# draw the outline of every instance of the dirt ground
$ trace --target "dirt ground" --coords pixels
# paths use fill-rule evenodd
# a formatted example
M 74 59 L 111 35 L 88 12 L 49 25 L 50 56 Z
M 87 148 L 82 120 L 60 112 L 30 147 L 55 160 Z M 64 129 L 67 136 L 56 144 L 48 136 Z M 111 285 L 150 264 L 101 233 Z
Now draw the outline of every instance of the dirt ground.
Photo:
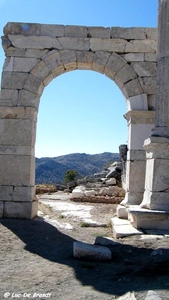
M 140 300 L 146 298 L 147 293 L 151 290 L 158 294 L 159 299 L 165 300 L 169 299 L 169 235 L 154 235 L 146 234 L 139 236 L 134 236 L 116 240 L 110 248 L 112 252 L 112 260 L 108 262 L 103 262 L 78 260 L 73 257 L 73 241 L 80 241 L 94 244 L 96 237 L 99 236 L 112 237 L 112 229 L 110 225 L 110 219 L 115 213 L 116 205 L 108 204 L 78 203 L 73 203 L 67 198 L 60 199 L 59 196 L 53 200 L 51 196 L 43 196 L 40 201 L 39 208 L 39 217 L 33 220 L 5 219 L 0 219 L 0 299 L 32 299 L 73 300 L 86 300 L 135 299 Z M 158 298 L 150 298 L 153 300 Z

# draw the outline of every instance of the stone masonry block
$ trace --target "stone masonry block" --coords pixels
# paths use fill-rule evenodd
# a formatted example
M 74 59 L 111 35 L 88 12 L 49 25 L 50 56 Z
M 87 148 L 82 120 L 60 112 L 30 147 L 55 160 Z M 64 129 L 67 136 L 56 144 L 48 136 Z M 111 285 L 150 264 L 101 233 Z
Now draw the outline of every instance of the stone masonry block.
M 35 191 L 35 186 L 13 186 L 12 200 L 15 201 L 21 201 L 21 202 L 36 200 Z
M 32 58 L 22 58 L 14 57 L 13 67 L 13 71 L 22 72 L 28 72 L 34 67 L 38 64 L 39 60 L 40 59 Z
M 147 229 L 158 230 L 168 230 L 169 226 L 169 213 L 164 211 L 158 211 L 146 209 L 136 209 L 132 208 L 130 209 L 129 210 L 129 216 L 131 223 L 134 227 L 140 229 L 138 228 L 149 230 Z
M 52 49 L 50 48 L 58 49 L 62 49 L 62 48 L 59 42 L 56 38 L 48 36 L 32 36 L 14 35 L 9 35 L 9 38 L 12 43 L 14 47 L 18 48 L 31 49 Z
M 35 191 L 35 187 L 33 186 L 16 186 L 10 185 L 12 186 L 0 186 L 0 201 L 29 201 L 36 200 Z
M 93 64 L 93 68 L 96 72 L 97 71 L 101 73 L 104 73 L 105 67 L 105 66 L 107 63 L 110 56 L 110 53 L 109 52 L 101 51 L 96 51 L 94 55 Z
M 147 61 L 151 62 L 150 61 L 156 62 L 157 60 L 156 53 L 146 53 L 144 54 L 145 58 L 144 60 Z
M 39 105 L 39 101 L 40 97 L 36 94 L 30 91 L 22 89 L 22 90 L 19 91 L 19 97 L 18 104 L 23 107 L 32 107 L 36 109 L 38 109 Z
M 8 89 L 2 89 L 0 95 L 0 106 L 10 107 L 13 106 L 17 106 L 18 104 L 18 90 Z
M 37 215 L 38 205 L 38 201 L 34 200 L 36 201 L 22 202 L 11 202 L 5 201 L 4 206 L 4 217 L 6 218 L 10 218 L 31 219 Z
M 130 28 L 118 27 L 112 27 L 111 30 L 111 35 L 110 33 L 111 38 L 120 38 L 128 40 L 132 40 L 136 39 L 138 40 L 142 40 L 146 39 L 146 28 L 140 28 L 134 27 Z
M 144 148 L 146 151 L 146 157 L 149 159 L 153 158 L 156 159 L 165 159 L 169 160 L 169 150 L 168 152 L 169 146 L 169 139 L 164 137 L 155 136 L 151 136 L 145 140 L 144 143 Z
M 155 76 L 153 77 L 139 77 L 139 81 L 142 87 L 145 94 L 155 95 L 156 93 L 156 78 Z
M 33 156 L 35 152 L 34 147 L 32 146 L 16 146 L 4 145 L 0 145 L 0 155 L 13 155 L 11 154 L 20 155 L 31 155 Z
M 156 63 L 154 62 L 132 62 L 131 65 L 135 71 L 138 75 L 139 76 L 145 77 L 148 76 L 156 76 Z
M 12 201 L 13 186 L 11 185 L 7 185 L 3 186 L 4 185 L 0 186 L 0 206 L 2 203 L 2 201 Z M 1 207 L 0 209 L 1 211 Z
M 64 36 L 65 30 L 65 26 L 63 25 L 59 25 L 51 24 L 53 25 L 47 24 L 41 24 L 40 33 L 43 36 L 58 37 Z
M 169 160 L 167 159 L 147 159 L 146 170 L 146 174 L 145 189 L 146 189 L 152 192 L 162 192 L 169 191 L 169 171 L 168 173 L 169 167 Z
M 44 56 L 48 51 L 49 53 L 49 50 L 47 49 L 27 49 L 26 48 L 24 57 L 36 58 L 40 58 Z
M 82 37 L 87 38 L 87 27 L 85 26 L 79 26 L 67 25 L 69 26 L 65 26 L 65 37 Z
M 127 42 L 125 40 L 121 39 L 107 39 L 95 38 L 91 38 L 90 41 L 90 47 L 92 51 L 107 51 L 112 52 L 123 53 L 125 49 Z
M 89 70 L 92 69 L 93 63 L 93 61 L 94 53 L 90 51 L 76 51 L 76 56 L 78 69 L 85 69 Z
M 16 35 L 40 35 L 40 31 L 41 25 L 37 23 L 26 23 L 8 22 L 4 28 L 3 32 L 4 32 L 5 35 L 11 34 Z
M 146 28 L 146 35 L 148 39 L 151 39 L 157 41 L 157 34 L 158 36 L 157 30 L 158 32 L 157 28 Z
M 110 38 L 110 28 L 98 27 L 88 27 L 88 37 L 95 38 Z
M 169 192 L 153 192 L 146 190 L 144 193 L 143 201 L 142 202 L 140 206 L 142 207 L 140 208 L 147 208 L 152 210 L 169 211 Z
M 21 49 L 13 47 L 9 47 L 3 51 L 5 51 L 6 58 L 7 57 L 25 57 L 26 49 Z M 34 56 L 34 57 L 38 58 L 35 56 Z
M 129 52 L 136 53 L 156 53 L 157 48 L 157 44 L 155 40 L 133 40 L 129 42 L 128 42 L 125 49 L 125 53 L 131 53 Z
M 146 151 L 144 150 L 136 150 L 130 149 L 127 153 L 127 160 L 131 160 L 132 161 L 137 160 L 141 161 L 141 160 L 145 161 L 146 159 Z
M 37 116 L 37 112 L 34 108 L 30 107 L 22 107 L 18 106 L 20 107 L 0 107 L 0 119 L 29 119 L 36 122 Z
M 36 123 L 33 121 L 29 119 L 0 119 L 0 145 L 14 145 L 19 146 L 17 145 L 24 146 L 34 146 L 35 140 L 35 127 Z
M 130 62 L 135 61 L 133 62 L 140 61 L 144 61 L 144 53 L 129 53 L 124 55 L 124 60 L 125 58 L 127 62 Z
M 62 38 L 58 38 L 58 40 L 60 44 L 62 47 L 62 49 L 79 50 L 89 50 L 90 46 L 89 48 L 89 39 L 87 38 L 83 38 L 82 40 L 82 38 L 66 37 L 60 37 Z
M 35 160 L 34 156 L 8 155 L 0 155 L 0 169 L 1 173 L 0 184 L 1 185 L 26 186 L 32 186 L 34 185 L 35 175 Z
M 126 174 L 126 189 L 131 192 L 142 192 L 144 191 L 145 177 L 146 161 L 142 160 L 141 161 L 137 160 L 133 161 L 127 161 Z
M 2 77 L 1 88 L 8 89 L 14 89 L 12 90 L 22 89 L 25 82 L 28 76 L 28 74 L 27 73 L 19 72 L 11 72 L 7 71 L 2 73 Z
M 140 203 L 141 203 L 143 199 L 143 196 L 144 188 L 142 192 L 138 192 L 130 191 L 132 192 L 126 191 L 126 192 L 124 200 L 121 203 L 121 204 L 126 206 L 131 205 L 140 205 Z

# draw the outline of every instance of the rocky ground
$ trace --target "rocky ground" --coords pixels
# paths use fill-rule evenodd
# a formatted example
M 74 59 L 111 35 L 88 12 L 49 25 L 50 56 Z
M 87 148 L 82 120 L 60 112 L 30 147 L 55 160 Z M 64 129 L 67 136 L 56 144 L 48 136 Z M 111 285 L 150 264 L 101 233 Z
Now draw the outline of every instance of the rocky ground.
M 58 193 L 51 195 L 44 195 L 40 197 L 39 212 L 39 217 L 32 220 L 17 220 L 1 219 L 0 226 L 0 299 L 27 299 L 78 300 L 94 300 L 126 299 L 139 300 L 144 299 L 148 300 L 169 299 L 169 235 L 165 234 L 144 234 L 140 236 L 136 236 L 128 237 L 114 241 L 110 248 L 112 252 L 112 260 L 108 262 L 101 262 L 85 260 L 78 260 L 73 257 L 73 241 L 80 241 L 93 244 L 97 236 L 112 237 L 112 230 L 110 224 L 111 217 L 115 214 L 116 208 L 116 204 L 80 203 L 70 202 L 69 195 Z

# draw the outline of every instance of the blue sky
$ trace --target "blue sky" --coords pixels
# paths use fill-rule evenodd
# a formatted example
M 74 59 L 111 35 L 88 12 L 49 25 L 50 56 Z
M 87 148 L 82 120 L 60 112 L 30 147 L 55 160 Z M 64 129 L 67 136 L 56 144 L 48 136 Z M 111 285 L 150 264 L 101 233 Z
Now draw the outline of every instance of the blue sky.
M 37 131 L 35 150 L 36 157 L 52 157 L 76 152 L 92 154 L 106 152 L 118 152 L 119 145 L 127 143 L 127 125 L 126 121 L 123 117 L 126 111 L 126 104 L 125 99 L 120 90 L 111 80 L 104 75 L 91 71 L 81 71 L 77 70 L 59 76 L 46 87 L 41 98 L 38 116 Z M 7 22 L 24 22 L 50 24 L 96 26 L 111 27 L 115 26 L 126 27 L 157 27 L 157 22 L 158 0 L 62 0 L 0 0 L 0 32 L 3 36 L 3 28 Z M 2 70 L 4 59 L 4 53 L 2 47 L 0 47 L 0 70 Z

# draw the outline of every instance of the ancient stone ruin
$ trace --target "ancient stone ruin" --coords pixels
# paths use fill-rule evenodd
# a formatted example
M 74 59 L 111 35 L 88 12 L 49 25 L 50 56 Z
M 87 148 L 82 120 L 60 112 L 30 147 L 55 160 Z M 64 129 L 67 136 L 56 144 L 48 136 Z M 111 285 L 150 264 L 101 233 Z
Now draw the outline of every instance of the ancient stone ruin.
M 110 28 L 35 24 L 9 23 L 4 27 L 4 35 L 2 39 L 2 45 L 6 56 L 2 74 L 0 102 L 0 166 L 1 170 L 0 183 L 0 217 L 11 218 L 33 218 L 37 213 L 38 203 L 35 193 L 35 159 L 34 152 L 36 132 L 36 123 L 40 98 L 45 87 L 56 77 L 66 72 L 79 69 L 84 70 L 91 70 L 104 74 L 118 85 L 126 100 L 127 111 L 125 116 L 128 128 L 128 136 L 125 189 L 126 193 L 122 206 L 127 207 L 139 205 L 138 209 L 132 208 L 128 211 L 134 227 L 156 227 L 165 228 L 169 225 L 167 219 L 163 222 L 163 218 L 168 217 L 169 203 L 168 147 L 169 143 L 168 94 L 168 62 L 169 36 L 167 26 L 167 16 L 169 5 L 169 0 L 164 0 L 160 2 L 159 15 L 159 35 L 158 54 L 156 59 L 157 43 L 157 28 L 126 28 L 114 27 Z M 156 87 L 156 62 L 158 62 L 157 75 L 157 90 Z M 159 223 L 151 221 L 159 218 Z M 144 222 L 140 221 L 143 215 Z M 157 210 L 156 216 L 153 214 Z

